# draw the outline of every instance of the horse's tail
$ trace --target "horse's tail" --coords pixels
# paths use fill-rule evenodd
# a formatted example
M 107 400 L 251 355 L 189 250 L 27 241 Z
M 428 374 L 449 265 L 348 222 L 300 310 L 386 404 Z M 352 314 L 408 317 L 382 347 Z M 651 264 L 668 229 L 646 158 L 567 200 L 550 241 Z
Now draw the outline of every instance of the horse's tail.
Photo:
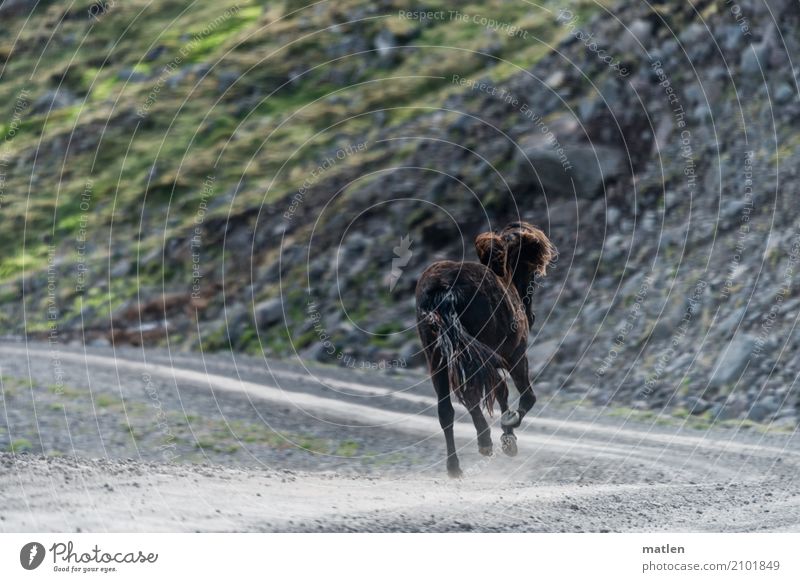
M 460 402 L 470 409 L 483 401 L 488 414 L 492 414 L 497 394 L 501 391 L 508 390 L 505 381 L 498 368 L 507 367 L 504 359 L 488 346 L 475 338 L 464 328 L 458 316 L 457 299 L 451 289 L 431 296 L 420 307 L 420 325 L 429 327 L 432 345 L 425 348 L 433 351 L 430 361 L 432 366 L 446 366 L 450 388 Z

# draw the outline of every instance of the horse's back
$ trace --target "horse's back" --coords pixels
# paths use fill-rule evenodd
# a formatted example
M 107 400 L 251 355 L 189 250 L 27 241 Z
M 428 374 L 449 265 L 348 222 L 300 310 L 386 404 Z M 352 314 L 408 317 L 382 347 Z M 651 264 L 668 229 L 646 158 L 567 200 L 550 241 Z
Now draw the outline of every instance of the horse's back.
M 460 263 L 448 260 L 435 262 L 425 270 L 419 280 L 416 293 L 419 318 L 422 311 L 435 310 L 446 294 L 450 294 L 458 313 L 459 320 L 464 327 L 473 337 L 487 339 L 505 335 L 513 316 L 510 312 L 504 288 L 495 274 L 483 264 L 475 262 Z

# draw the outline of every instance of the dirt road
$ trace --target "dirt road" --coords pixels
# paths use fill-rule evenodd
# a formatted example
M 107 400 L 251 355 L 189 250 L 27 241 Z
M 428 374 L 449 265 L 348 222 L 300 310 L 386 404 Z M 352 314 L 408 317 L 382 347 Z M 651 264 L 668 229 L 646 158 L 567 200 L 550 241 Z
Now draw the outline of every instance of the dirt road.
M 463 408 L 458 410 L 456 437 L 465 477 L 454 481 L 444 476 L 443 445 L 429 383 L 423 375 L 316 367 L 231 355 L 172 354 L 159 351 L 0 343 L 0 382 L 3 390 L 0 414 L 0 448 L 16 452 L 0 454 L 0 531 L 740 531 L 763 530 L 800 531 L 799 443 L 795 435 L 742 426 L 695 428 L 658 418 L 647 421 L 621 410 L 600 410 L 543 396 L 519 432 L 519 456 L 508 459 L 498 451 L 499 430 L 494 429 L 496 456 L 478 456 L 474 430 Z

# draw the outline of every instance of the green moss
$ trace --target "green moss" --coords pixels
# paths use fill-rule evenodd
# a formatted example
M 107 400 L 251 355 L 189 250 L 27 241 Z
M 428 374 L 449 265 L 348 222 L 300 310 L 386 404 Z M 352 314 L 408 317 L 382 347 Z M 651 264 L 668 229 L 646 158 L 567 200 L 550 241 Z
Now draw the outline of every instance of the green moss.
M 360 448 L 359 442 L 351 441 L 343 441 L 335 450 L 334 454 L 338 456 L 349 457 L 353 457 L 357 455 Z
M 226 442 L 222 442 L 209 438 L 201 438 L 194 445 L 199 449 L 219 453 L 228 454 L 232 454 L 238 451 L 240 447 L 238 444 Z
M 52 394 L 66 398 L 78 398 L 87 393 L 80 389 L 62 384 L 50 384 L 46 389 Z
M 381 467 L 382 466 L 401 465 L 409 463 L 419 462 L 418 458 L 414 456 L 399 452 L 396 452 L 388 454 L 365 454 L 362 460 L 366 465 Z
M 296 190 L 323 157 L 342 145 L 394 130 L 411 130 L 446 98 L 464 90 L 450 81 L 452 74 L 498 81 L 532 67 L 548 49 L 534 37 L 551 43 L 565 32 L 551 22 L 559 2 L 543 0 L 542 7 L 500 0 L 453 5 L 435 0 L 424 8 L 484 15 L 528 31 L 527 39 L 492 32 L 471 21 L 443 20 L 422 27 L 390 10 L 382 18 L 370 18 L 336 32 L 323 30 L 364 3 L 350 0 L 308 8 L 304 2 L 275 3 L 234 0 L 199 1 L 190 8 L 180 0 L 164 0 L 156 5 L 107 11 L 99 23 L 75 17 L 62 20 L 54 41 L 44 50 L 37 36 L 51 25 L 52 13 L 37 10 L 26 27 L 14 16 L 4 30 L 21 32 L 0 87 L 0 103 L 11 105 L 24 87 L 35 96 L 62 80 L 80 101 L 45 115 L 24 114 L 13 144 L 11 164 L 38 151 L 36 188 L 30 189 L 29 175 L 8 173 L 2 210 L 4 227 L 0 233 L 0 283 L 19 280 L 22 274 L 41 277 L 47 266 L 47 248 L 40 237 L 54 229 L 59 258 L 73 257 L 83 212 L 78 204 L 88 176 L 93 180 L 89 230 L 92 252 L 86 259 L 93 277 L 106 272 L 109 225 L 113 224 L 115 241 L 126 241 L 129 257 L 140 251 L 144 255 L 193 229 L 201 184 L 217 160 L 215 193 L 230 192 L 244 175 L 233 210 L 261 206 L 264 196 L 263 185 L 275 179 L 267 199 L 270 204 Z M 81 295 L 70 291 L 75 273 L 63 272 L 62 324 L 86 309 L 92 318 L 104 320 L 138 292 L 186 282 L 191 266 L 188 260 L 169 261 L 167 267 L 159 260 L 139 265 L 139 281 L 128 275 L 110 280 L 110 290 L 93 289 Z M 258 100 L 298 71 L 328 61 L 342 31 L 371 39 L 386 27 L 407 44 L 442 47 L 397 51 L 398 59 L 388 63 L 367 54 L 337 60 L 294 80 L 259 104 Z M 340 162 L 325 175 L 327 180 L 402 162 L 417 147 L 410 142 L 395 149 L 379 146 Z M 202 338 L 204 349 L 261 351 L 257 331 L 250 326 L 231 347 L 223 327 Z M 171 62 L 178 68 L 160 88 L 144 119 L 136 116 Z M 285 332 L 263 336 L 266 349 L 286 353 L 292 345 Z M 27 331 L 47 332 L 48 323 L 39 304 L 30 313 Z M 288 302 L 292 322 L 304 321 L 302 291 Z M 571 2 L 570 8 L 584 19 L 599 9 L 594 1 Z M 200 74 L 177 79 L 199 62 L 214 67 L 207 78 L 195 86 Z M 343 192 L 343 207 L 371 181 L 383 178 L 373 175 Z M 242 75 L 223 97 L 218 81 L 222 72 Z M 203 252 L 204 264 L 217 268 L 222 258 L 218 245 Z M 118 75 L 124 69 L 151 77 L 147 81 L 124 83 Z M 385 129 L 376 128 L 370 111 L 387 108 Z M 313 332 L 306 332 L 293 343 L 302 348 L 317 340 Z M 64 165 L 64 149 L 39 146 L 70 142 L 69 163 Z M 17 291 L 0 292 L 0 304 L 18 301 Z M 80 49 L 64 50 L 67 37 L 84 40 Z M 227 216 L 228 203 L 209 210 L 209 216 Z M 507 64 L 474 53 L 489 48 Z M 369 315 L 367 306 L 352 314 L 361 322 Z M 385 326 L 376 332 L 385 336 L 401 329 Z M 345 87 L 331 80 L 343 77 L 355 81 Z M 7 127 L 8 105 L 0 116 Z M 24 224 L 29 238 L 18 240 Z M 142 59 L 156 47 L 162 53 Z M 375 273 L 363 273 L 365 284 Z M 88 91 L 89 104 L 80 103 Z M 274 53 L 266 64 L 260 60 Z
M 138 441 L 144 439 L 147 433 L 142 429 L 136 426 L 130 421 L 125 421 L 120 424 L 121 429 L 125 432 L 127 432 L 134 441 Z
M 380 334 L 387 335 L 404 331 L 405 327 L 398 323 L 388 322 L 383 323 L 376 327 L 375 332 L 376 334 Z
M 306 436 L 300 435 L 295 442 L 295 443 L 299 448 L 310 452 L 324 454 L 330 451 L 328 444 L 325 440 L 311 436 Z
M 19 278 L 23 272 L 34 272 L 46 265 L 46 257 L 45 253 L 32 254 L 27 252 L 5 258 L 0 261 L 0 280 L 13 280 Z
M 94 399 L 95 405 L 101 408 L 105 408 L 121 404 L 121 402 L 119 399 L 107 394 L 98 394 Z
M 27 439 L 23 438 L 19 438 L 11 442 L 8 448 L 8 451 L 14 453 L 19 453 L 33 450 L 33 446 L 31 442 Z

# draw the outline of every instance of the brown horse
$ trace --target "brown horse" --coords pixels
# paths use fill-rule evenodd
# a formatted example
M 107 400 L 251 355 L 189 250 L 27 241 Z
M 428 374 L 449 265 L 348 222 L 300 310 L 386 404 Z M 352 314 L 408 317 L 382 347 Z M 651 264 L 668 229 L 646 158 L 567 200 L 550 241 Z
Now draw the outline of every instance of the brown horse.
M 425 352 L 438 401 L 438 415 L 446 440 L 448 473 L 455 478 L 462 475 L 455 449 L 453 431 L 454 411 L 451 401 L 451 392 L 469 410 L 476 428 L 479 452 L 484 455 L 492 455 L 492 443 L 489 426 L 481 410 L 482 402 L 491 416 L 495 400 L 500 404 L 503 433 L 501 440 L 502 449 L 509 457 L 517 454 L 516 438 L 513 431 L 537 401 L 530 382 L 526 351 L 528 334 L 535 317 L 531 308 L 534 276 L 543 276 L 556 254 L 555 248 L 541 230 L 525 222 L 514 222 L 498 232 L 487 232 L 476 236 L 475 245 L 480 263 L 440 261 L 429 266 L 420 277 L 416 288 L 417 328 Z M 508 370 L 520 394 L 519 408 L 514 411 L 508 409 L 508 388 L 499 369 Z

